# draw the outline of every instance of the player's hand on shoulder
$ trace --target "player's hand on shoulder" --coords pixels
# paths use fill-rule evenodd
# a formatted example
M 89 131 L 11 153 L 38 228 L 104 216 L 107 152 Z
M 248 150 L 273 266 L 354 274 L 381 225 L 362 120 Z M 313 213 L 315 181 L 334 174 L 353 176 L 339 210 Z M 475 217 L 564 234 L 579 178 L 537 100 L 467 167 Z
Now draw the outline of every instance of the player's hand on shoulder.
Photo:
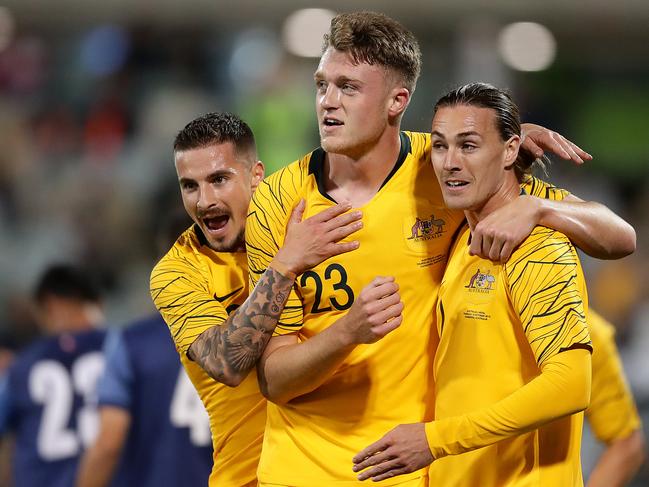
M 359 241 L 340 242 L 362 228 L 362 214 L 359 210 L 351 211 L 351 203 L 341 203 L 320 212 L 302 221 L 306 205 L 303 199 L 294 208 L 288 223 L 285 241 L 275 257 L 293 272 L 298 275 L 331 257 L 357 249 L 359 245 Z
M 539 158 L 543 156 L 544 152 L 551 152 L 566 160 L 581 164 L 587 160 L 591 160 L 592 156 L 575 144 L 558 133 L 539 125 L 528 123 L 521 124 L 522 138 L 522 147 L 532 153 L 535 157 Z
M 537 197 L 522 195 L 495 211 L 479 222 L 471 232 L 471 242 L 469 250 L 470 254 L 501 263 L 507 262 L 513 252 L 531 233 L 540 220 L 540 201 Z
M 371 283 L 362 290 L 342 322 L 346 339 L 351 344 L 373 343 L 379 340 L 400 326 L 403 318 L 402 314 L 404 306 L 399 295 L 399 287 L 393 277 L 384 277 L 380 276 L 373 279 Z

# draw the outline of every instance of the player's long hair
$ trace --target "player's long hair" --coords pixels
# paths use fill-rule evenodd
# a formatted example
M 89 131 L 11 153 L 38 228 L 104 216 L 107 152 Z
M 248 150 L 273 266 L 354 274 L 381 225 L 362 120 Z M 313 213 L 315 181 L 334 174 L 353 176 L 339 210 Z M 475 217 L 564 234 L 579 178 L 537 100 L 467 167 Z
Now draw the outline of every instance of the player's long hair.
M 521 136 L 521 127 L 519 109 L 512 99 L 508 92 L 497 88 L 487 83 L 478 82 L 464 85 L 451 91 L 440 98 L 434 106 L 434 115 L 439 108 L 460 105 L 465 105 L 491 109 L 495 112 L 496 126 L 503 142 L 515 135 Z M 539 159 L 521 146 L 513 168 L 519 182 L 525 181 L 531 174 L 533 170 L 537 168 L 545 171 L 546 160 Z
M 331 20 L 330 31 L 324 37 L 323 53 L 330 47 L 342 52 L 349 53 L 354 62 L 382 66 L 400 75 L 407 89 L 413 94 L 421 68 L 421 54 L 418 42 L 412 33 L 395 20 L 381 13 L 364 11 L 339 14 Z

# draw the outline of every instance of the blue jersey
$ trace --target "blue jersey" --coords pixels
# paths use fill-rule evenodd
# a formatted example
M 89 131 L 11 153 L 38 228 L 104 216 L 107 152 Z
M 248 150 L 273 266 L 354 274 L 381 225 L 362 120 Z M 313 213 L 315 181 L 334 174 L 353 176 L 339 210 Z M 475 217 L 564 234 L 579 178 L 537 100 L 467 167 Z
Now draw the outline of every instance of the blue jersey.
M 104 366 L 102 347 L 105 336 L 105 331 L 93 330 L 85 332 L 66 334 L 40 339 L 19 354 L 9 370 L 0 391 L 0 434 L 10 431 L 15 434 L 15 446 L 13 458 L 13 474 L 16 487 L 69 487 L 73 485 L 81 452 L 94 440 L 98 428 L 96 384 Z
M 126 408 L 131 416 L 131 428 L 115 480 L 114 485 L 143 487 L 169 485 L 177 487 L 207 485 L 213 462 L 211 437 L 208 415 L 193 386 L 181 365 L 167 326 L 159 315 L 137 323 L 119 332 L 111 333 L 105 347 L 106 357 L 106 369 L 99 386 L 99 404 Z

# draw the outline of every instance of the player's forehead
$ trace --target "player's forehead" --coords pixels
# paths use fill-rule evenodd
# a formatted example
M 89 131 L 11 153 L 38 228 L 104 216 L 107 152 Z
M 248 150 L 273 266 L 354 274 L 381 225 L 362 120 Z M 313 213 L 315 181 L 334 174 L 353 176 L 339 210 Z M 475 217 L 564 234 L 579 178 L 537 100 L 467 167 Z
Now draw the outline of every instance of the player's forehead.
M 440 107 L 434 115 L 432 123 L 432 130 L 433 136 L 443 136 L 447 137 L 470 133 L 481 135 L 487 135 L 496 132 L 496 114 L 494 110 L 490 108 L 486 108 L 468 104 L 457 104 L 459 105 L 446 106 Z
M 228 172 L 239 173 L 244 169 L 246 164 L 240 154 L 238 154 L 233 143 L 229 142 L 218 143 L 199 148 L 177 151 L 174 158 L 176 168 L 179 178 L 196 179 L 202 179 L 216 172 Z
M 384 76 L 386 72 L 386 68 L 376 64 L 370 64 L 366 62 L 356 62 L 349 52 L 337 50 L 330 46 L 323 54 L 321 58 L 314 74 L 314 79 L 333 79 L 337 78 L 360 79 L 369 76 Z

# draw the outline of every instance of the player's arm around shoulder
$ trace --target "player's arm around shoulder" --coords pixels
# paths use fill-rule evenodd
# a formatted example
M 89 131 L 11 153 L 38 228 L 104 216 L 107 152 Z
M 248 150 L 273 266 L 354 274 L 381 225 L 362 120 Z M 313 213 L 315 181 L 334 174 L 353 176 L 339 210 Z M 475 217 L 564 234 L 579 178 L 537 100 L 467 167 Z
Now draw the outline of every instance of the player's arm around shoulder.
M 574 195 L 570 194 L 560 201 L 554 201 L 546 199 L 540 199 L 540 215 L 539 224 L 556 229 L 567 235 L 579 248 L 592 257 L 603 259 L 616 259 L 624 257 L 634 252 L 636 248 L 636 233 L 633 227 L 623 219 L 603 204 L 593 201 L 585 201 Z
M 558 188 L 552 184 L 531 176 L 522 186 L 529 195 L 538 198 L 531 198 L 530 204 L 538 206 L 538 224 L 553 228 L 565 234 L 580 248 L 589 255 L 596 258 L 608 259 L 621 258 L 634 252 L 636 247 L 636 235 L 633 227 L 603 204 L 593 201 L 585 201 L 564 189 Z
M 636 237 L 634 229 L 620 217 L 605 206 L 596 202 L 586 202 L 572 195 L 558 198 L 546 195 L 539 195 L 542 199 L 538 201 L 527 201 L 528 206 L 537 206 L 538 223 L 560 231 L 568 236 L 579 248 L 592 257 L 604 259 L 614 259 L 623 257 L 635 251 L 636 245 Z M 525 123 L 521 125 L 522 135 L 522 148 L 538 158 L 543 157 L 544 151 L 553 153 L 565 160 L 572 161 L 579 164 L 594 158 L 578 146 L 558 133 L 535 124 Z
M 635 251 L 636 245 L 636 235 L 633 227 L 605 206 L 596 202 L 586 202 L 564 190 L 555 187 L 536 178 L 531 178 L 521 186 L 527 192 L 492 213 L 478 223 L 472 233 L 471 253 L 498 262 L 506 262 L 513 251 L 532 231 L 538 224 L 564 233 L 578 247 L 592 257 L 604 259 L 614 259 L 623 257 Z

